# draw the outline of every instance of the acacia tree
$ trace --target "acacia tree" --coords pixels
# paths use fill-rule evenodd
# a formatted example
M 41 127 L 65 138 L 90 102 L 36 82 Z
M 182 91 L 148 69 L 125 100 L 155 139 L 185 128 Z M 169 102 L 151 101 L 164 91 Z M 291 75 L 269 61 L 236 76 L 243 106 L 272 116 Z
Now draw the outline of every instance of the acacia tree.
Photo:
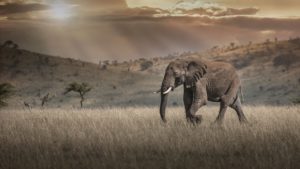
M 14 91 L 14 86 L 9 83 L 3 83 L 1 84 L 0 85 L 0 107 L 7 106 L 7 102 L 6 101 L 9 97 L 13 95 Z
M 83 101 L 84 103 L 86 92 L 87 94 L 90 90 L 91 92 L 92 87 L 88 84 L 87 83 L 83 83 L 79 84 L 80 83 L 72 82 L 74 83 L 70 83 L 65 89 L 64 95 L 65 94 L 66 94 L 72 91 L 75 92 L 79 93 L 80 99 L 81 97 L 80 103 L 81 108 L 83 105 Z

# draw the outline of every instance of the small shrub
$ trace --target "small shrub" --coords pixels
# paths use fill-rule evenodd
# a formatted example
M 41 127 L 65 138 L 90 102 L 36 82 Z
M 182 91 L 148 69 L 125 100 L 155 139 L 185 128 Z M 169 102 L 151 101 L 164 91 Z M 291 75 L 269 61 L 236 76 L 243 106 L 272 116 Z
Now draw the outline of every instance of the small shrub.
M 9 104 L 6 101 L 7 99 L 13 95 L 14 91 L 14 86 L 9 83 L 3 83 L 1 84 L 0 85 L 0 107 L 6 106 Z
M 287 69 L 289 69 L 290 66 L 295 63 L 300 62 L 300 61 L 299 57 L 292 53 L 288 53 L 290 54 L 286 54 L 278 55 L 278 56 L 274 58 L 273 63 L 273 64 L 275 67 L 279 66 L 283 66 Z
M 113 60 L 115 61 L 112 61 L 112 65 L 117 66 L 118 65 L 118 61 L 117 60 Z
M 300 104 L 300 97 L 294 99 L 292 99 L 292 103 L 295 104 Z
M 290 43 L 296 44 L 300 44 L 300 38 L 296 37 L 298 38 L 291 38 L 287 41 Z
M 41 107 L 44 107 L 45 104 L 51 100 L 54 96 L 50 96 L 50 93 L 47 93 L 46 95 L 41 98 Z
M 145 61 L 141 63 L 141 71 L 145 70 L 153 66 L 153 62 L 151 61 Z

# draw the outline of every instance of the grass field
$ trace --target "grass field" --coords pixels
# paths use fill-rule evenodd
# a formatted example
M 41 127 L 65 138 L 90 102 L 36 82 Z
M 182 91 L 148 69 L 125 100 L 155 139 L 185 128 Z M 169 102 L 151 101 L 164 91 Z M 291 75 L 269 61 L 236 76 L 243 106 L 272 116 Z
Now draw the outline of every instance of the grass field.
M 244 106 L 245 113 L 249 121 L 248 125 L 239 125 L 236 114 L 232 111 L 227 112 L 223 126 L 211 125 L 217 115 L 218 107 L 207 107 L 202 109 L 203 123 L 195 127 L 186 122 L 182 108 L 169 108 L 167 114 L 168 124 L 162 124 L 159 118 L 158 108 L 136 107 L 131 108 L 75 109 L 62 109 L 4 110 L 0 111 L 0 169 L 32 169 L 39 168 L 43 169 L 52 168 L 75 169 L 110 168 L 122 169 L 131 168 L 141 169 L 176 168 L 180 169 L 187 168 L 216 169 L 220 168 L 229 169 L 257 169 L 261 168 L 284 169 L 293 169 L 300 168 L 300 107 L 292 106 L 275 107 L 257 106 Z

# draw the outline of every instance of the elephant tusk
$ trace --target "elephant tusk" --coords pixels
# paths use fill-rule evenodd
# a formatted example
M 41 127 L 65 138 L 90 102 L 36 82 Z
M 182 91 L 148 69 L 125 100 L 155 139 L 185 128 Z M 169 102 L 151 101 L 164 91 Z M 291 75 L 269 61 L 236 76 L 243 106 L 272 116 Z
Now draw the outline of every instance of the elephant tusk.
M 172 87 L 169 87 L 167 91 L 166 89 L 165 93 L 164 91 L 163 94 L 168 94 L 172 89 Z

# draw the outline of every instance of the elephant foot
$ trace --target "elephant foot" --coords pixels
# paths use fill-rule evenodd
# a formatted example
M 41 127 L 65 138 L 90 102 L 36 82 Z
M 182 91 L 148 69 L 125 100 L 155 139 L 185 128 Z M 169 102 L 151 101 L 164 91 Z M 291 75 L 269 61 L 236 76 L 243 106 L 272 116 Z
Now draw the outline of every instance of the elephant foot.
M 165 123 L 167 123 L 167 120 L 164 118 L 162 118 L 162 122 Z
M 202 121 L 202 115 L 195 115 L 197 116 L 192 116 L 187 118 L 187 121 L 190 122 L 195 125 L 198 124 L 200 124 Z
M 196 115 L 195 117 L 197 125 L 199 123 L 200 124 L 201 123 L 203 118 L 202 119 L 202 115 Z

